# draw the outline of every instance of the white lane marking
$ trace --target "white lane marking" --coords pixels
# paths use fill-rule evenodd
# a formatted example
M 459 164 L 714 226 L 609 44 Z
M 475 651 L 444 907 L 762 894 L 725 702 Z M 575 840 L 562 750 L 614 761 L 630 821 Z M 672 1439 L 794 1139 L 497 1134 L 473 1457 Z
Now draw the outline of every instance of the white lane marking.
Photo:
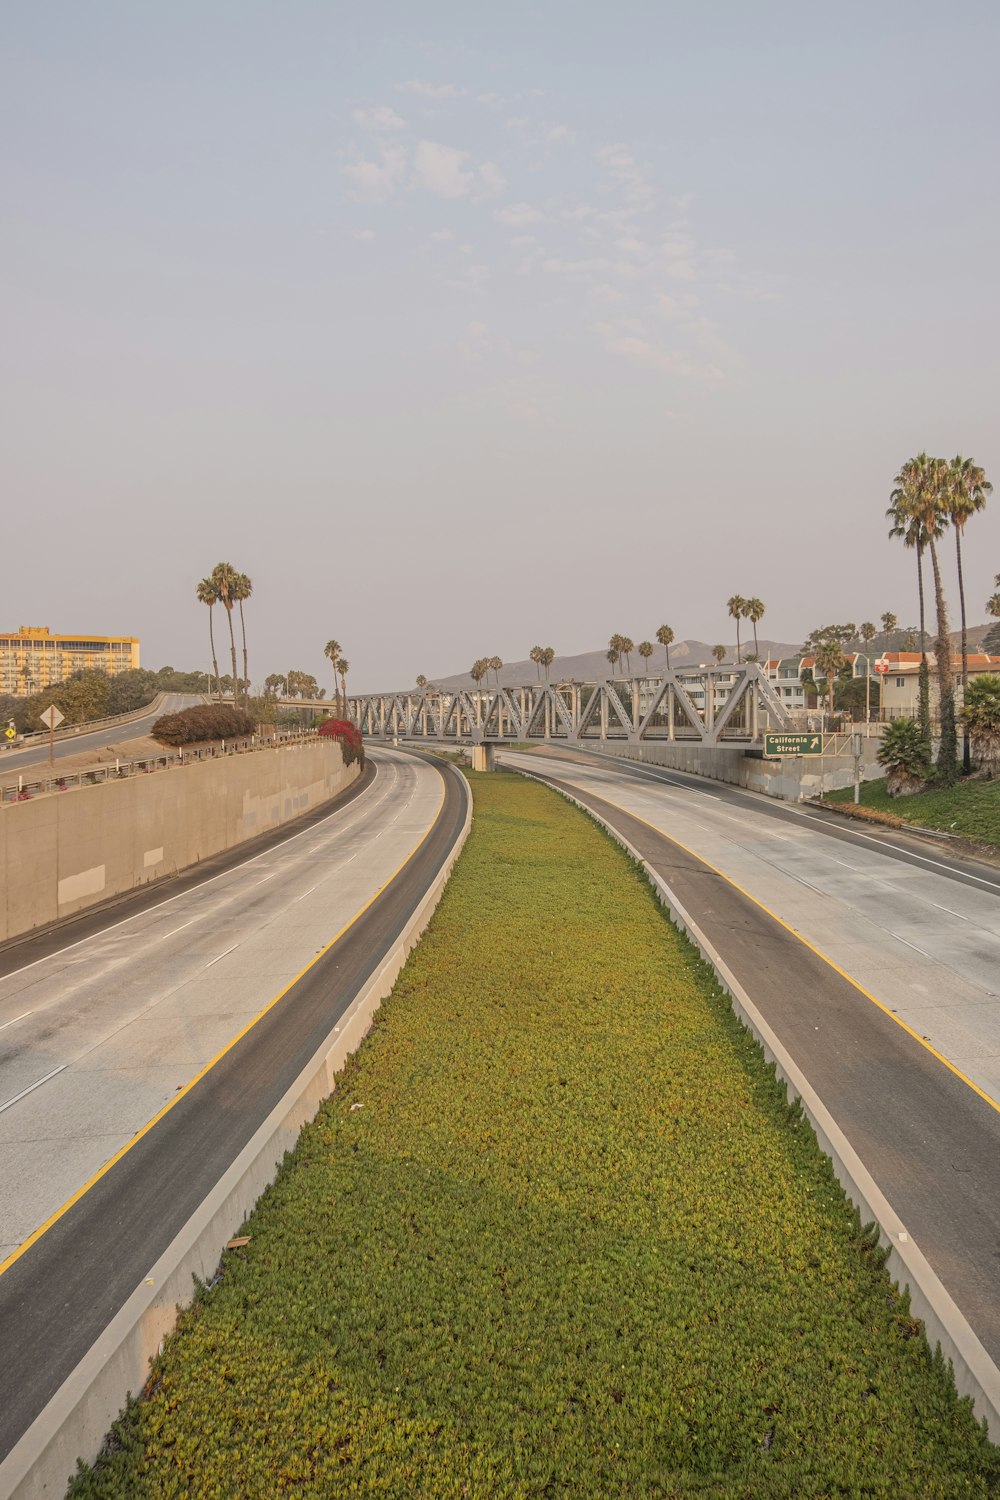
M 295 898 L 291 904 L 294 904 L 303 899 L 314 891 L 318 887 L 315 885 L 310 888 L 299 896 Z
M 930 902 L 936 908 L 956 917 L 960 920 L 969 921 L 969 918 L 953 910 L 935 902 Z
M 0 1113 L 4 1112 L 58 1074 L 65 1070 L 68 1064 L 62 1064 L 17 1094 L 0 1105 Z
M 281 841 L 259 855 L 203 881 L 186 891 L 178 893 L 112 925 L 62 948 L 55 953 L 47 955 L 0 977 L 1 983 L 43 963 L 62 956 L 83 944 L 99 939 L 136 920 L 203 889 L 207 886 L 236 873 L 268 855 L 315 831 L 348 810 L 341 807 L 317 823 Z M 378 764 L 373 760 L 375 775 L 368 791 L 374 786 L 379 774 Z
M 205 965 L 206 969 L 212 966 L 233 951 L 239 946 L 239 941 L 222 953 L 219 954 Z
M 191 918 L 189 921 L 182 924 L 161 937 L 158 941 L 166 941 L 180 931 L 193 924 L 198 918 Z
M 888 929 L 885 929 L 888 935 L 905 944 L 922 955 L 934 962 L 938 961 L 935 956 L 926 951 L 904 938 Z
M 890 850 L 902 856 L 906 862 L 917 862 L 944 871 L 953 878 L 978 884 L 989 890 L 1000 893 L 1000 884 L 978 876 L 959 866 L 951 866 L 941 861 L 937 861 L 905 847 L 893 845 L 887 840 L 863 834 L 853 828 L 837 827 L 828 820 L 799 808 L 784 806 L 781 810 L 785 815 L 792 816 L 817 823 L 828 834 L 836 833 L 845 838 L 861 840 L 872 844 L 881 850 Z M 720 800 L 694 787 L 661 776 L 654 779 L 715 800 Z M 731 794 L 753 799 L 765 794 L 751 793 L 739 788 L 730 788 Z M 540 755 L 539 760 L 552 759 Z M 758 807 L 758 811 L 765 812 L 764 808 Z
M 0 1030 L 4 1029 L 29 1016 L 34 1013 L 29 1010 L 17 1016 L 6 1022 L 0 1024 Z

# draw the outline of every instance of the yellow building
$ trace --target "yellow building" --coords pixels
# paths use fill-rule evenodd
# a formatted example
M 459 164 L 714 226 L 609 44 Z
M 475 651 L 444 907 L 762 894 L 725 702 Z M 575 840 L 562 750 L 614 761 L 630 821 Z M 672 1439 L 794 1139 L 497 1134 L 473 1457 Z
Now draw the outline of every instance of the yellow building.
M 111 676 L 140 666 L 139 638 L 52 634 L 48 627 L 21 626 L 17 632 L 0 633 L 0 693 L 28 697 L 44 688 L 64 680 L 78 670 L 101 669 Z

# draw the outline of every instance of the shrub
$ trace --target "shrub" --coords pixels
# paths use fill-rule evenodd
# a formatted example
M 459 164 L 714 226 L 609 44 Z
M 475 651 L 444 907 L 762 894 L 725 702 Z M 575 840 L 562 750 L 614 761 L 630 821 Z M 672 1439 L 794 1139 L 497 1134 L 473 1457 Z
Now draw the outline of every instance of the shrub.
M 336 739 L 340 743 L 345 766 L 349 766 L 357 760 L 364 768 L 365 756 L 363 740 L 360 730 L 352 722 L 341 719 L 327 718 L 319 726 L 318 731 L 319 735 Z
M 962 714 L 964 724 L 968 728 L 978 763 L 988 778 L 992 779 L 996 774 L 1000 756 L 1000 674 L 981 674 L 968 682 Z
M 211 703 L 192 707 L 178 712 L 163 715 L 154 723 L 151 733 L 159 744 L 174 746 L 245 737 L 254 733 L 255 726 L 252 717 L 244 711 L 225 704 Z
M 929 774 L 926 744 L 917 721 L 910 719 L 897 719 L 888 724 L 882 738 L 878 759 L 887 771 L 887 790 L 891 796 L 903 795 L 921 790 L 926 784 Z

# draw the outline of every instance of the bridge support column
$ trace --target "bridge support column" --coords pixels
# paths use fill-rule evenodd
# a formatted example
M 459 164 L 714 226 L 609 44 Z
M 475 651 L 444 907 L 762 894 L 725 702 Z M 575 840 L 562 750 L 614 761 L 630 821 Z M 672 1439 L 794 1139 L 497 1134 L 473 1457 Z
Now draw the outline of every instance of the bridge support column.
M 495 746 L 491 743 L 472 745 L 471 750 L 471 766 L 474 771 L 495 771 Z

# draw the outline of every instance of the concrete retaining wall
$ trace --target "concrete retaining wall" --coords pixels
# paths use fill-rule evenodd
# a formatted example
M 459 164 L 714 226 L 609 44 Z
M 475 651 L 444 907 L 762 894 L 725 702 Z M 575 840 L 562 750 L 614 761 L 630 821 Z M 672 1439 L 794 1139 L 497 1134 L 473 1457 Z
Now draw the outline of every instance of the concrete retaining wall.
M 739 749 L 719 749 L 695 745 L 647 741 L 636 744 L 608 741 L 600 744 L 600 752 L 695 774 L 744 787 L 778 799 L 796 802 L 831 790 L 854 785 L 854 761 L 851 755 L 816 757 L 788 757 L 781 760 L 767 760 L 746 755 Z M 862 780 L 874 779 L 885 774 L 876 758 L 880 740 L 873 738 L 863 743 Z
M 75 789 L 0 808 L 0 940 L 12 937 L 197 863 L 284 823 L 332 798 L 358 777 L 358 764 L 345 768 L 340 747 L 334 740 L 319 740 L 180 766 L 152 774 Z

